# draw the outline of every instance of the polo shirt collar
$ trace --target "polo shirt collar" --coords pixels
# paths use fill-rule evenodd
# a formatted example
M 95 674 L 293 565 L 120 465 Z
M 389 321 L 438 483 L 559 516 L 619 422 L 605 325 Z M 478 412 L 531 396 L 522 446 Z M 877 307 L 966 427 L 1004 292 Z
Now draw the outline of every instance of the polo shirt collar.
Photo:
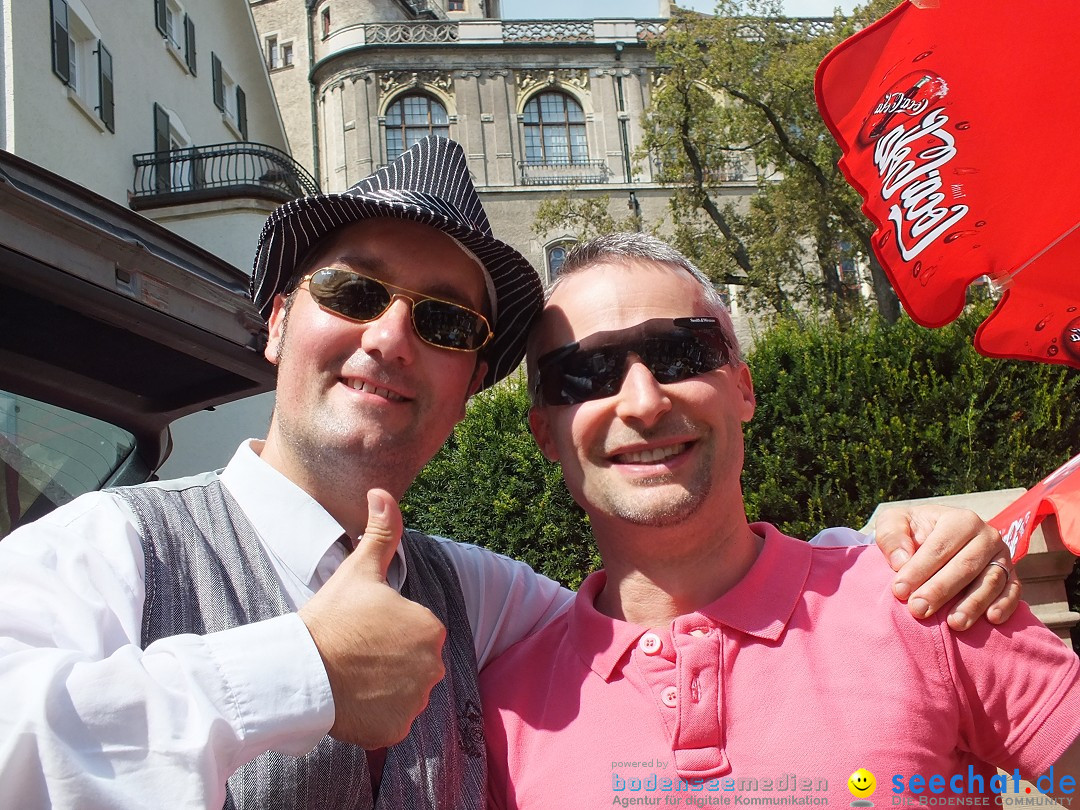
M 262 441 L 248 440 L 241 445 L 221 474 L 221 480 L 250 521 L 257 534 L 270 551 L 302 581 L 310 586 L 319 564 L 345 532 L 338 522 L 312 497 L 275 468 L 261 459 L 257 451 L 262 449 Z M 398 589 L 405 576 L 405 562 L 403 550 L 399 544 L 396 556 L 400 573 Z M 395 578 L 391 569 L 387 580 Z
M 760 522 L 749 526 L 754 533 L 764 538 L 761 552 L 745 576 L 731 589 L 699 612 L 719 623 L 761 639 L 775 641 L 780 637 L 801 597 L 810 569 L 812 550 L 808 543 L 786 536 L 771 524 Z
M 697 613 L 717 623 L 761 639 L 774 641 L 779 638 L 799 601 L 809 572 L 812 550 L 807 543 L 788 537 L 768 523 L 754 523 L 750 528 L 764 539 L 761 552 L 745 576 L 731 589 Z M 628 652 L 649 628 L 609 618 L 595 609 L 594 602 L 606 583 L 606 572 L 600 570 L 586 578 L 579 590 L 568 616 L 570 639 L 582 662 L 607 682 Z M 667 630 L 674 632 L 674 621 Z

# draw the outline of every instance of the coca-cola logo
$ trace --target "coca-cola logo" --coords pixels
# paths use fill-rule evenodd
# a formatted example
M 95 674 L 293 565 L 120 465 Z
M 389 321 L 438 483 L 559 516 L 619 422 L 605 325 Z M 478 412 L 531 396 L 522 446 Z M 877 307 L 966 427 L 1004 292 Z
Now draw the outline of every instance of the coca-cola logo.
M 880 98 L 864 121 L 857 136 L 860 145 L 867 148 L 895 123 L 894 119 L 898 116 L 916 117 L 922 114 L 933 104 L 947 95 L 948 86 L 944 79 L 931 71 L 918 71 L 907 74 L 893 83 Z
M 913 127 L 908 118 L 892 119 L 897 122 L 877 138 L 874 145 L 873 160 L 881 181 L 881 197 L 884 202 L 892 202 L 888 210 L 888 218 L 893 226 L 897 248 L 903 261 L 912 261 L 962 219 L 970 209 L 964 204 L 944 205 L 947 196 L 943 191 L 942 171 L 957 155 L 955 136 L 948 129 L 949 118 L 942 107 L 936 107 L 926 112 Z
M 929 99 L 923 98 L 918 100 L 910 98 L 904 93 L 887 93 L 885 97 L 874 109 L 874 115 L 886 115 L 894 113 L 901 113 L 913 116 L 922 113 L 929 105 Z

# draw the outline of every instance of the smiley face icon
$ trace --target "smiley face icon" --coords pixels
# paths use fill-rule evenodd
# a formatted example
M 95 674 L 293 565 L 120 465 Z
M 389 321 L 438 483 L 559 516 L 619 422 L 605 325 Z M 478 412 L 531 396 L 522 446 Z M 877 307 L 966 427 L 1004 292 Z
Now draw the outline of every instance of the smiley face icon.
M 850 792 L 856 799 L 866 799 L 873 795 L 876 789 L 876 781 L 874 775 L 869 771 L 864 768 L 860 768 L 849 776 L 848 787 Z

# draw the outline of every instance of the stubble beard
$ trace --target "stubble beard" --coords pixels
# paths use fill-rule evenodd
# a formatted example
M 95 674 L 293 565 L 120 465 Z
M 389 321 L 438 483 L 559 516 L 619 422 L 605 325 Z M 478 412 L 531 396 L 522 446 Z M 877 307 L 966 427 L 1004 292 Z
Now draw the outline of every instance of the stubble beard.
M 664 473 L 631 482 L 610 479 L 602 480 L 595 493 L 588 499 L 603 511 L 633 525 L 660 528 L 679 524 L 693 517 L 708 500 L 713 488 L 713 479 L 708 465 L 709 453 L 703 453 L 686 486 L 676 487 L 674 474 Z
M 587 500 L 604 512 L 634 525 L 659 528 L 673 526 L 687 520 L 697 513 L 710 496 L 713 486 L 713 478 L 710 463 L 712 452 L 711 446 L 697 448 L 698 455 L 697 466 L 690 473 L 690 479 L 686 486 L 675 488 L 676 475 L 667 472 L 634 481 L 619 480 L 618 475 L 600 478 L 594 491 Z M 702 433 L 694 422 L 686 418 L 671 419 L 651 430 L 635 431 L 631 437 L 608 437 L 608 446 L 625 443 L 630 439 L 650 440 L 683 432 L 694 434 Z M 712 441 L 706 436 L 700 440 L 708 444 Z M 603 456 L 608 452 L 601 449 L 598 455 Z M 652 490 L 669 490 L 669 494 Z
M 309 480 L 318 482 L 321 491 L 332 490 L 345 497 L 364 497 L 366 490 L 375 487 L 386 489 L 397 497 L 409 486 L 422 465 L 416 466 L 405 448 L 409 443 L 390 436 L 373 435 L 335 412 L 325 396 L 311 408 L 301 403 L 300 408 L 276 409 L 275 417 L 282 444 Z M 288 368 L 294 360 L 291 345 L 287 340 L 289 314 L 287 310 L 277 353 L 278 377 L 289 373 Z M 292 414 L 303 408 L 308 413 L 294 420 Z
M 650 479 L 636 492 L 623 489 L 617 492 L 607 491 L 602 499 L 601 507 L 614 516 L 634 525 L 658 528 L 673 526 L 688 520 L 703 506 L 711 491 L 711 482 L 707 477 L 701 481 L 694 480 L 689 487 L 675 491 L 670 498 L 666 498 L 658 492 L 649 494 L 648 489 L 669 483 L 672 477 L 665 475 Z

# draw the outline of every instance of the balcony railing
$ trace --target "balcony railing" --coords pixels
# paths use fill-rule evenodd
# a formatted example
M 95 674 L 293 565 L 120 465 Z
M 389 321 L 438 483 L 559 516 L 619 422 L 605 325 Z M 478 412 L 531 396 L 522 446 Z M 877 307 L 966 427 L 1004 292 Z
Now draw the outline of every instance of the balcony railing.
M 239 197 L 253 197 L 278 202 L 286 202 L 297 197 L 320 193 L 318 185 L 308 172 L 284 152 L 266 145 L 245 142 L 193 147 L 162 152 L 152 152 L 134 155 L 135 177 L 131 207 L 136 210 L 185 203 Z
M 550 159 L 542 162 L 520 161 L 519 165 L 522 185 L 568 185 L 606 183 L 610 174 L 606 161 L 602 159 L 582 160 L 571 161 L 570 159 Z

